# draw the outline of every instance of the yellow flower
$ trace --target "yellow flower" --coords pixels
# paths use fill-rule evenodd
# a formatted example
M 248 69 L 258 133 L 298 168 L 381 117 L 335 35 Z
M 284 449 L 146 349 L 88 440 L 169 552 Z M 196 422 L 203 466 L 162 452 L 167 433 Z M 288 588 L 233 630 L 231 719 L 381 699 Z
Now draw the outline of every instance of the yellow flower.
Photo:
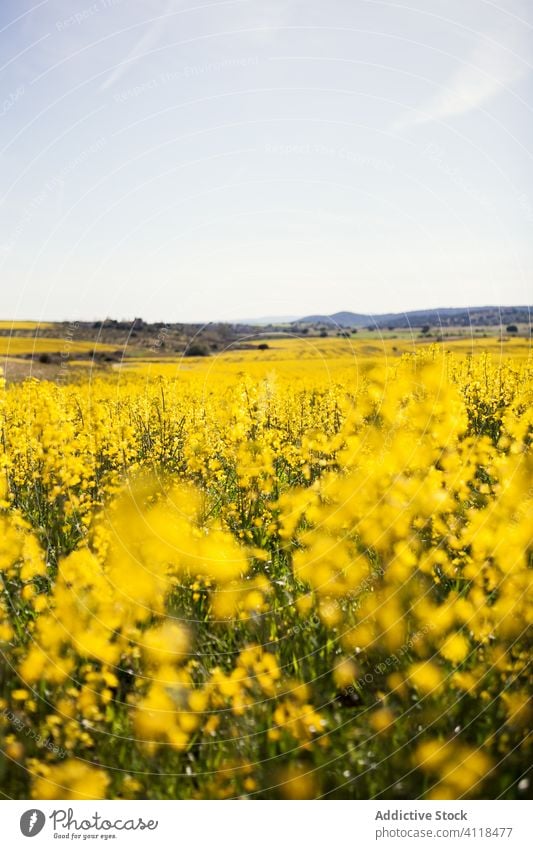
M 317 798 L 319 794 L 319 787 L 316 775 L 311 768 L 300 765 L 293 765 L 282 772 L 280 778 L 280 788 L 282 796 L 288 800 L 308 800 Z
M 12 691 L 11 696 L 16 701 L 24 701 L 29 698 L 30 694 L 28 690 L 21 688 Z
M 424 694 L 437 693 L 444 679 L 442 672 L 432 663 L 428 661 L 415 664 L 411 666 L 409 671 L 408 682 L 416 687 Z
M 395 717 L 392 711 L 386 708 L 382 708 L 371 713 L 370 722 L 373 729 L 377 732 L 383 732 L 389 729 L 393 724 L 395 720 Z
M 349 658 L 342 658 L 336 662 L 333 671 L 333 680 L 337 687 L 342 688 L 346 688 L 356 680 L 358 673 L 357 665 Z
M 461 633 L 453 633 L 447 637 L 440 649 L 441 655 L 454 664 L 458 664 L 464 660 L 468 654 L 470 649 L 468 640 Z
M 82 762 L 78 760 L 71 759 L 54 766 L 48 766 L 43 769 L 43 774 L 33 780 L 32 793 L 32 798 L 47 800 L 59 799 L 72 800 L 81 800 L 85 799 L 96 800 L 105 798 L 110 779 L 104 770 Z

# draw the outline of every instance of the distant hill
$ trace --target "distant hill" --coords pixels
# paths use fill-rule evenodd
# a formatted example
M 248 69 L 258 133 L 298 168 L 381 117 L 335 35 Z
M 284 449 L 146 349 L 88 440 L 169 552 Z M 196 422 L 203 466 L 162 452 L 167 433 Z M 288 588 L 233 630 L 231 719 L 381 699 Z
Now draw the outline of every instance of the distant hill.
M 297 316 L 292 315 L 290 316 L 268 316 L 249 319 L 240 319 L 236 322 L 231 322 L 241 325 L 261 326 L 274 325 L 287 324 L 292 322 L 296 322 L 300 320 Z
M 362 314 L 345 311 L 338 312 L 331 315 L 312 315 L 301 318 L 298 323 L 330 325 L 341 327 L 405 328 L 429 325 L 433 327 L 464 326 L 490 326 L 514 323 L 530 323 L 533 312 L 533 306 L 487 306 L 485 307 L 459 308 L 448 308 L 410 311 L 404 313 Z

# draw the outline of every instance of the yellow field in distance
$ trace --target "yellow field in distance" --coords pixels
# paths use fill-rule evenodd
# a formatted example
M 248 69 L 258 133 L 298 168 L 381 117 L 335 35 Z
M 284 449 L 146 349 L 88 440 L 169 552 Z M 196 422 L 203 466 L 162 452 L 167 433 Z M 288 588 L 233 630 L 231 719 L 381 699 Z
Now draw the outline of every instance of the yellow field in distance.
M 530 340 L 514 338 L 502 341 L 496 337 L 453 340 L 438 343 L 406 338 L 394 339 L 377 337 L 371 340 L 365 339 L 309 338 L 265 340 L 269 347 L 265 350 L 260 350 L 256 347 L 244 350 L 230 348 L 207 357 L 182 357 L 126 360 L 114 367 L 122 372 L 142 375 L 147 378 L 160 376 L 170 378 L 193 373 L 209 381 L 245 374 L 252 378 L 258 378 L 273 373 L 292 379 L 313 373 L 314 378 L 334 382 L 347 373 L 367 369 L 375 362 L 392 364 L 403 356 L 432 347 L 437 354 L 444 355 L 448 352 L 461 356 L 488 354 L 495 363 L 510 357 L 522 360 L 531 356 L 532 349 Z
M 47 329 L 52 326 L 51 323 L 34 321 L 22 321 L 0 320 L 0 332 L 5 330 L 14 332 L 41 329 Z
M 60 353 L 66 350 L 71 354 L 80 354 L 92 351 L 116 351 L 116 346 L 88 341 L 81 341 L 73 342 L 69 340 L 58 338 L 45 338 L 0 336 L 0 356 L 8 356 L 12 357 L 45 353 Z

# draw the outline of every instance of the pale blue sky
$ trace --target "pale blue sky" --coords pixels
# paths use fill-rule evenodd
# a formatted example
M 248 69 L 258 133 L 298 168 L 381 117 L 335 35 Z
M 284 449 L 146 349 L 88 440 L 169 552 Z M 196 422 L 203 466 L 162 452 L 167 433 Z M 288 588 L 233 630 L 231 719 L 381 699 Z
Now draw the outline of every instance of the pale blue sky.
M 0 227 L 1 318 L 63 319 L 141 316 L 148 320 L 187 321 L 348 310 L 376 312 L 432 307 L 532 302 L 532 4 L 526 0 L 404 0 L 212 0 L 1 0 L 0 7 Z

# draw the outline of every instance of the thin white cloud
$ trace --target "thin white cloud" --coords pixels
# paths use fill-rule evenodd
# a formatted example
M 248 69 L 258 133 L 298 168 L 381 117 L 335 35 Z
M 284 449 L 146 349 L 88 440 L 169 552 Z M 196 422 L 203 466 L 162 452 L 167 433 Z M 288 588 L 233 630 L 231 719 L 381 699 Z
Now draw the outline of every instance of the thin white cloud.
M 474 48 L 465 64 L 455 72 L 442 89 L 424 105 L 402 117 L 392 126 L 395 132 L 411 126 L 426 124 L 435 121 L 444 121 L 467 113 L 477 109 L 524 78 L 531 69 L 531 65 L 519 56 L 521 38 L 515 34 L 506 40 L 506 44 L 488 35 Z
M 176 0 L 167 0 L 166 7 L 163 12 L 151 25 L 123 59 L 117 64 L 112 72 L 100 86 L 100 91 L 107 89 L 116 83 L 123 75 L 129 71 L 133 63 L 143 56 L 149 49 L 157 43 L 167 24 L 167 17 L 172 11 L 175 4 Z

